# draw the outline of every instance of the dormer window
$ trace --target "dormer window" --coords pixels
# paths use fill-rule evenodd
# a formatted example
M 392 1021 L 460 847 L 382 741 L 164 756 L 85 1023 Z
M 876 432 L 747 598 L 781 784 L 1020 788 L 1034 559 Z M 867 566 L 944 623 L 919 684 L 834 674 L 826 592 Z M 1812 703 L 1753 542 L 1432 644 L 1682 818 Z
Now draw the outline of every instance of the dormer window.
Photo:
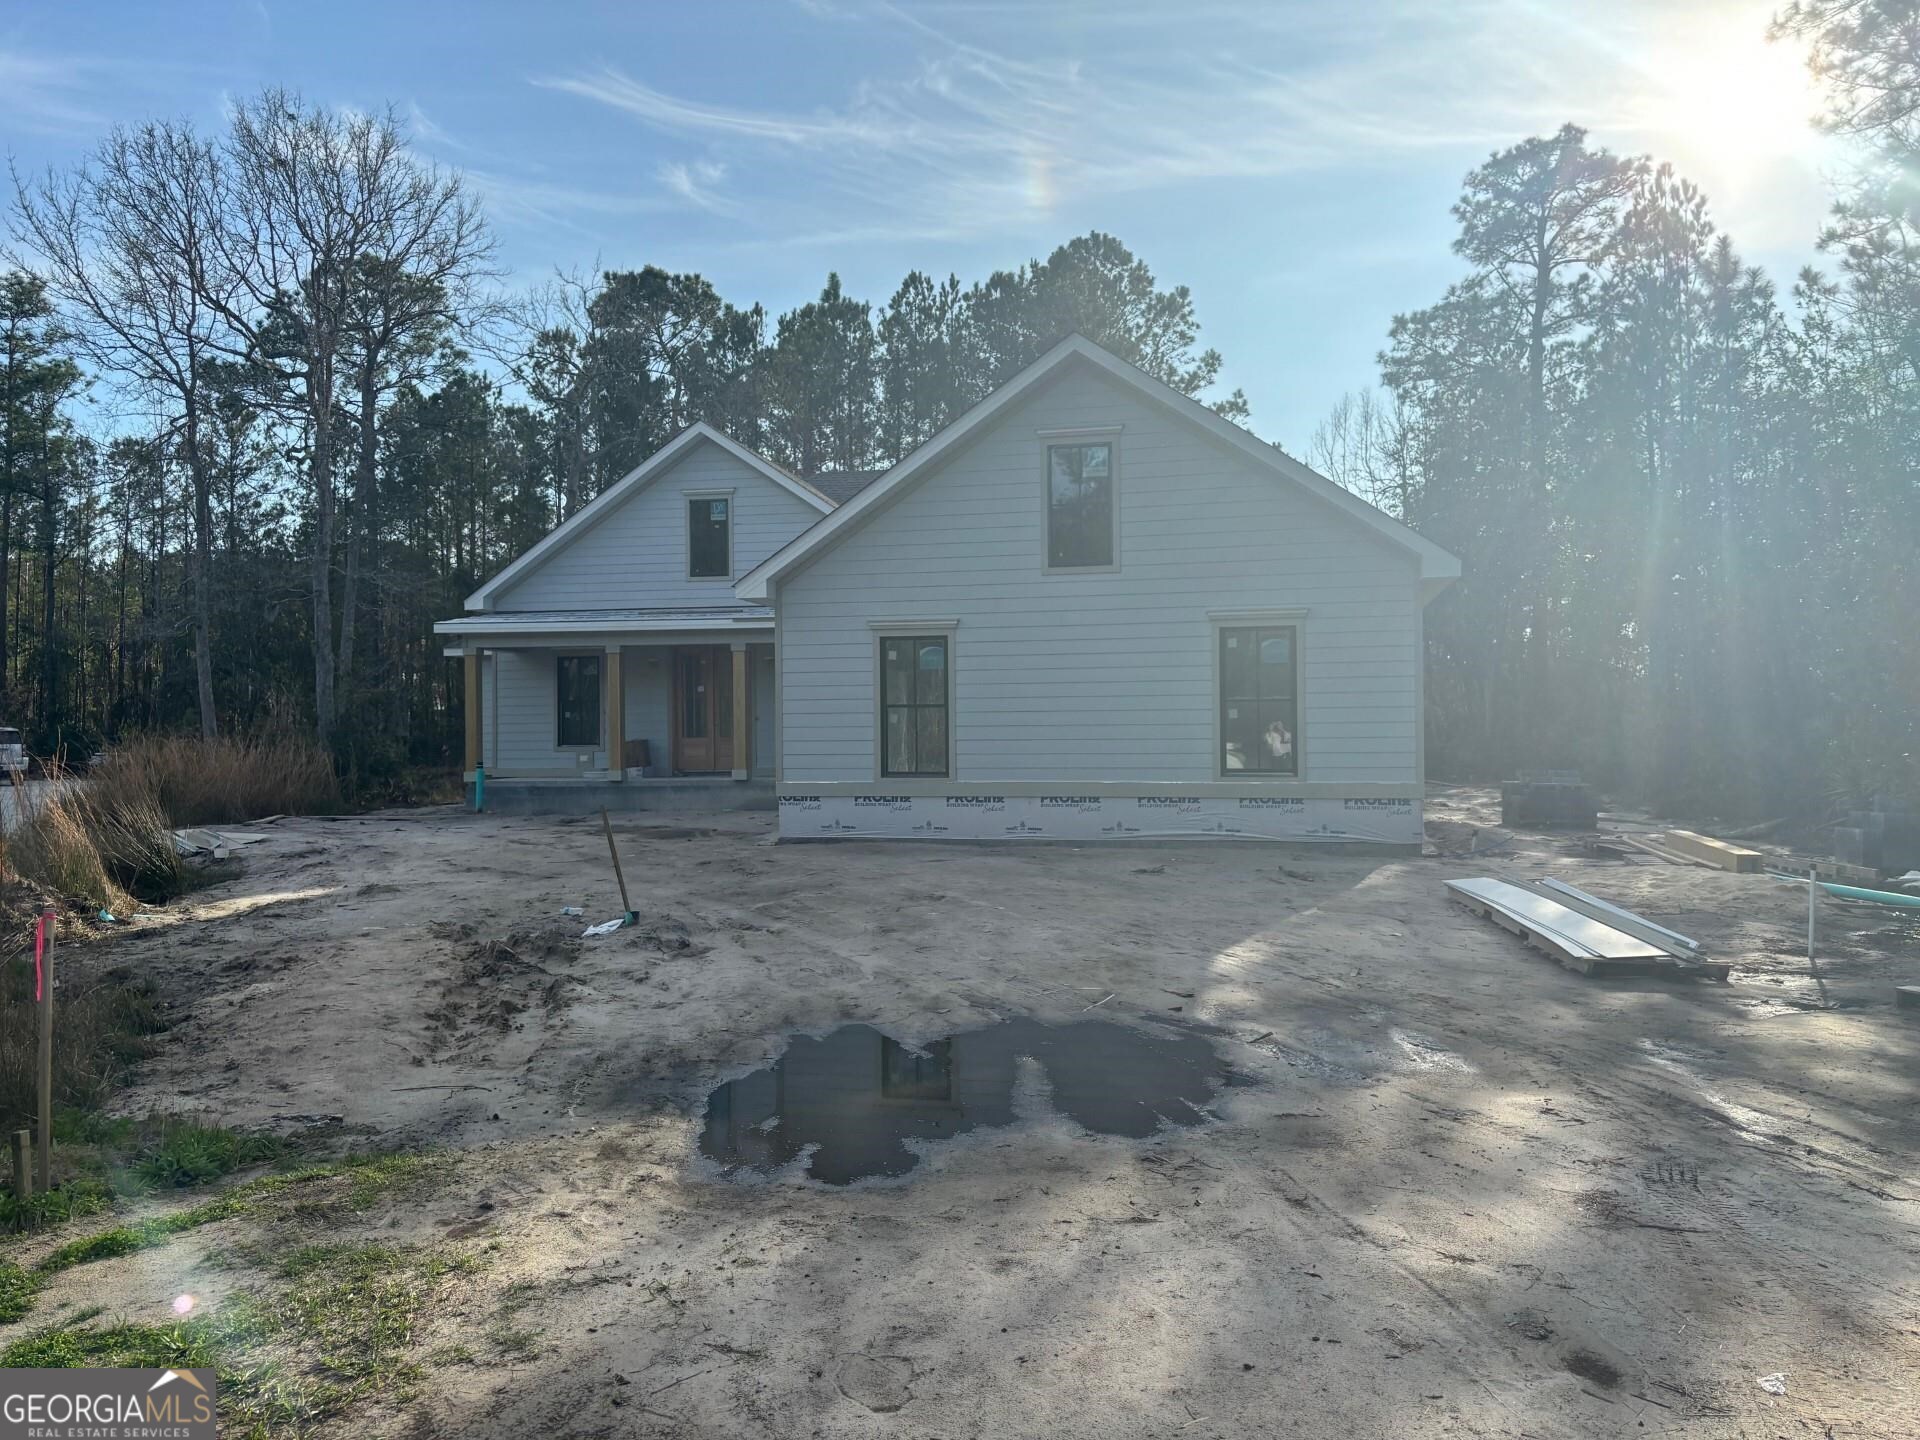
M 730 578 L 732 571 L 731 535 L 731 496 L 697 496 L 688 499 L 688 574 L 690 578 Z
M 1051 571 L 1112 569 L 1117 563 L 1117 510 L 1115 494 L 1114 446 L 1110 439 L 1080 443 L 1056 443 L 1047 445 L 1046 568 Z

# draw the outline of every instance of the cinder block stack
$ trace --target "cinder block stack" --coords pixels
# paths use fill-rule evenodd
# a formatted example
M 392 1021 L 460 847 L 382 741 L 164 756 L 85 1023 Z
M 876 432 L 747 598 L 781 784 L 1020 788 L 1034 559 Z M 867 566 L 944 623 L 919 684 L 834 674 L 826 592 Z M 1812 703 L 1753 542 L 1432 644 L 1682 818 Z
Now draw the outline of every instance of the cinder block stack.
M 1597 803 L 1577 772 L 1563 771 L 1526 772 L 1518 779 L 1501 784 L 1502 823 L 1503 827 L 1560 828 L 1597 829 Z
M 1845 824 L 1836 827 L 1834 833 L 1834 854 L 1838 860 L 1883 871 L 1901 872 L 1920 868 L 1920 812 L 1888 795 L 1877 795 L 1869 809 L 1849 812 Z

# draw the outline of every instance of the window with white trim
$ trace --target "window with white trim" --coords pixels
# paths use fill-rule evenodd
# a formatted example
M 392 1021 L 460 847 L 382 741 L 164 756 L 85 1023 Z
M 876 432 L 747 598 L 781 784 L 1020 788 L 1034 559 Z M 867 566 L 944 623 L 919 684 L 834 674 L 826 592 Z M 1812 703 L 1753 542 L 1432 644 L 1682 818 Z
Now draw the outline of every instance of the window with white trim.
M 1112 568 L 1116 563 L 1116 516 L 1113 467 L 1114 447 L 1110 441 L 1048 445 L 1046 569 L 1053 570 Z
M 886 777 L 946 777 L 950 774 L 951 637 L 944 634 L 885 635 L 879 636 L 881 774 Z
M 557 707 L 557 747 L 562 748 L 591 748 L 599 746 L 601 729 L 601 654 L 558 655 L 556 673 Z
M 1220 767 L 1223 775 L 1258 774 L 1298 776 L 1298 628 L 1292 625 L 1228 626 L 1218 630 Z
M 732 570 L 730 529 L 731 499 L 725 496 L 691 497 L 688 502 L 688 572 L 690 578 L 728 578 Z

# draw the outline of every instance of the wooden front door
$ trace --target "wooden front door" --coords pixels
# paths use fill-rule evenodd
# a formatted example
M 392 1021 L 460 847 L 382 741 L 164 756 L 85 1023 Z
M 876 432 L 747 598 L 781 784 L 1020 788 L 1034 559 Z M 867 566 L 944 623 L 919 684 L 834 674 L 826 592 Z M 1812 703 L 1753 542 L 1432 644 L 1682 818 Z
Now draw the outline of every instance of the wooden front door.
M 726 646 L 677 647 L 673 652 L 674 693 L 673 768 L 678 773 L 727 772 L 733 768 L 734 745 L 731 649 Z

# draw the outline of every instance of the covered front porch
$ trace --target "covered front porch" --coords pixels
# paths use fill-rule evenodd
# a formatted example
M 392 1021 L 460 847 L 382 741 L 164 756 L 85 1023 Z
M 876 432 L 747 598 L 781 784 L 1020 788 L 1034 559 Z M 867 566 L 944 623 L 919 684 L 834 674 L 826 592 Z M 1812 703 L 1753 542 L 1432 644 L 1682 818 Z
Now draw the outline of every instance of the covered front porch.
M 728 808 L 772 793 L 775 706 L 772 615 L 761 606 L 705 610 L 489 613 L 439 623 L 435 630 L 449 641 L 445 653 L 462 658 L 466 781 L 484 808 L 546 813 L 581 810 L 583 788 L 600 793 L 592 808 L 637 808 L 643 791 L 672 792 L 679 808 Z

